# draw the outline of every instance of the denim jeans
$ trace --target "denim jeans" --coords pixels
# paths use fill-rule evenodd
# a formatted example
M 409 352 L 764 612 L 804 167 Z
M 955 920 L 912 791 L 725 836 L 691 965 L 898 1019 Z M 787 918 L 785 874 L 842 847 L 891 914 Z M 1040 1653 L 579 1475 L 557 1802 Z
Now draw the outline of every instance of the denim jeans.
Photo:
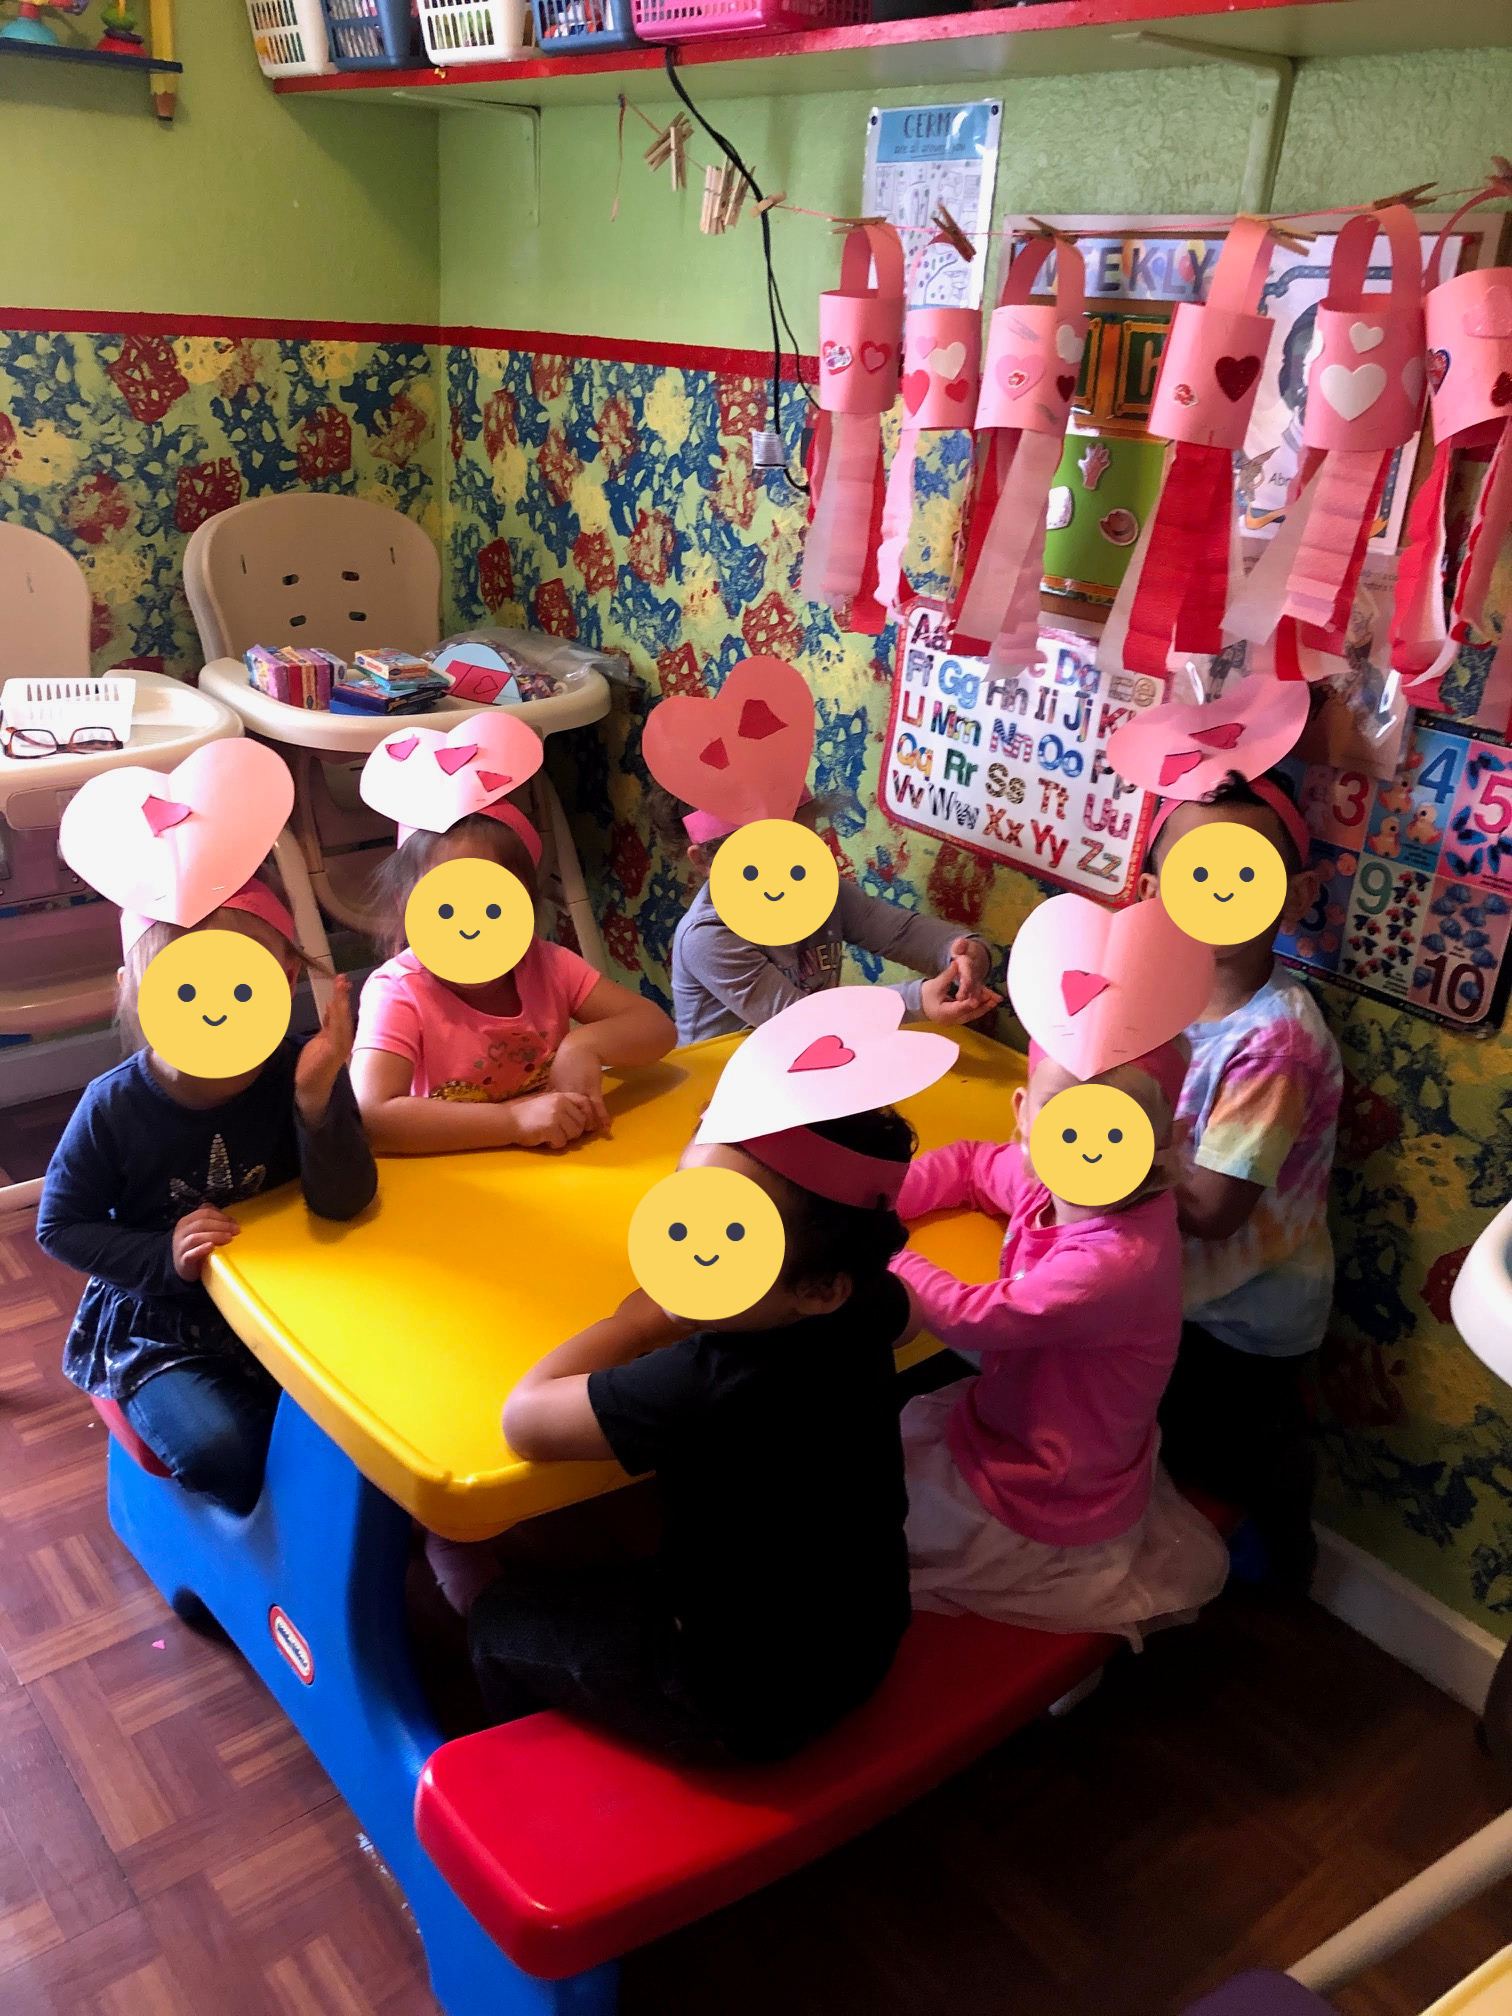
M 179 1482 L 244 1516 L 254 1509 L 261 1492 L 266 1459 L 281 1388 L 261 1366 L 249 1359 L 248 1365 L 208 1363 L 172 1367 L 149 1378 L 121 1408 L 128 1421 Z

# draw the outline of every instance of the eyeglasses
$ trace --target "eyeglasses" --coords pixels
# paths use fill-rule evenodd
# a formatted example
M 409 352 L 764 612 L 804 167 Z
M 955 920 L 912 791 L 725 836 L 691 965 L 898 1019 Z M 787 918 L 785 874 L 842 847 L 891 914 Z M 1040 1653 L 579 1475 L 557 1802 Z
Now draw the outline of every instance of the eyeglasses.
M 121 750 L 124 745 L 113 731 L 104 727 L 82 727 L 72 731 L 64 742 L 47 729 L 0 729 L 0 744 L 6 756 L 15 761 L 33 760 L 63 753 L 78 754 L 95 754 Z

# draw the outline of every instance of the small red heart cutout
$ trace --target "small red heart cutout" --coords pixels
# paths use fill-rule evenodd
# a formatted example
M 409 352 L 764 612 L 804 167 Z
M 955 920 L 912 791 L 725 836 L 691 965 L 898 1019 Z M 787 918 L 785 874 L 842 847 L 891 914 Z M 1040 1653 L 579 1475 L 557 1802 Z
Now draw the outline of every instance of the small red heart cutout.
M 1200 765 L 1204 760 L 1200 752 L 1192 750 L 1167 754 L 1162 760 L 1159 775 L 1159 788 L 1164 790 Z
M 384 745 L 390 758 L 397 761 L 405 761 L 413 754 L 418 745 L 418 737 L 411 735 L 400 739 L 389 742 Z
M 972 388 L 970 379 L 964 376 L 945 384 L 942 389 L 946 397 L 956 403 L 962 403 L 970 396 Z
M 1215 363 L 1214 374 L 1221 389 L 1229 400 L 1237 403 L 1257 380 L 1262 363 L 1258 356 L 1251 355 L 1242 358 L 1220 357 Z
M 1512 405 L 1512 373 L 1502 371 L 1494 383 L 1490 395 L 1491 403 L 1498 408 Z
M 722 738 L 714 738 L 700 753 L 699 760 L 704 766 L 717 771 L 723 771 L 729 768 L 730 759 L 728 751 Z
M 1056 377 L 1056 388 L 1062 401 L 1069 401 L 1075 389 L 1076 381 L 1076 373 L 1071 373 Z
M 901 386 L 905 407 L 911 416 L 922 407 L 929 391 L 931 380 L 928 370 L 917 370 L 904 375 Z
M 1061 990 L 1067 1014 L 1074 1016 L 1102 994 L 1111 984 L 1107 978 L 1099 974 L 1076 969 L 1069 969 L 1061 975 Z
M 447 776 L 454 776 L 461 769 L 474 760 L 478 753 L 478 744 L 439 748 L 435 751 L 437 764 Z
M 1244 737 L 1245 726 L 1242 722 L 1234 721 L 1191 731 L 1191 739 L 1205 747 L 1226 750 L 1234 749 Z
M 741 740 L 758 741 L 782 732 L 787 725 L 771 708 L 764 699 L 757 697 L 746 702 L 739 718 L 738 735 Z
M 478 781 L 485 789 L 490 791 L 507 789 L 514 781 L 511 776 L 481 769 L 476 773 Z
M 161 837 L 162 833 L 176 826 L 191 816 L 192 807 L 175 801 L 148 796 L 142 804 L 143 815 L 154 837 Z
M 894 355 L 893 346 L 872 340 L 864 340 L 860 347 L 860 359 L 863 369 L 869 373 L 874 374 L 884 368 Z
M 805 1048 L 788 1068 L 789 1072 L 824 1070 L 835 1069 L 854 1060 L 856 1053 L 844 1043 L 838 1035 L 830 1034 L 816 1039 Z

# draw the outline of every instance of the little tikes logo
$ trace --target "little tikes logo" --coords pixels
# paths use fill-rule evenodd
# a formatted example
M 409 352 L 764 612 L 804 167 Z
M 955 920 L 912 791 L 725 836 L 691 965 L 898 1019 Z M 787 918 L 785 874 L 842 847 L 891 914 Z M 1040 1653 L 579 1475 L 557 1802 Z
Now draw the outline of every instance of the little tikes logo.
M 303 1685 L 311 1685 L 314 1677 L 314 1660 L 308 1643 L 280 1606 L 274 1605 L 269 1610 L 269 1626 L 276 1648 Z

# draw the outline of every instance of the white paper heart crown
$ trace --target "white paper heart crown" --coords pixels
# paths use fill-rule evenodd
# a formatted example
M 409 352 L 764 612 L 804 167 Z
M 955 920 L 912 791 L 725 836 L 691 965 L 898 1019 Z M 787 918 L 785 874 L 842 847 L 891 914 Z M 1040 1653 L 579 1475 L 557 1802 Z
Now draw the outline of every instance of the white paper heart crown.
M 69 802 L 60 821 L 59 851 L 70 868 L 101 895 L 121 908 L 122 947 L 128 951 L 155 922 L 192 928 L 223 907 L 258 916 L 294 945 L 298 934 L 287 907 L 256 874 L 293 811 L 293 778 L 284 763 L 266 746 L 239 737 L 202 745 L 167 775 L 136 766 L 120 766 L 91 776 Z
M 359 794 L 371 808 L 397 821 L 401 845 L 417 830 L 443 834 L 465 817 L 482 814 L 507 826 L 521 840 L 535 865 L 542 859 L 542 842 L 534 825 L 506 799 L 539 771 L 543 760 L 542 742 L 526 724 L 509 714 L 480 713 L 469 717 L 446 735 L 419 728 L 405 728 L 386 737 L 369 755 L 360 777 Z
M 815 1124 L 859 1114 L 913 1096 L 944 1076 L 958 1058 L 958 1044 L 941 1036 L 902 1030 L 903 998 L 889 989 L 843 986 L 802 998 L 748 1036 L 725 1067 L 696 1137 L 699 1142 L 737 1145 L 763 1165 L 806 1191 L 861 1209 L 892 1207 L 901 1189 L 909 1164 L 854 1151 L 815 1132 Z

